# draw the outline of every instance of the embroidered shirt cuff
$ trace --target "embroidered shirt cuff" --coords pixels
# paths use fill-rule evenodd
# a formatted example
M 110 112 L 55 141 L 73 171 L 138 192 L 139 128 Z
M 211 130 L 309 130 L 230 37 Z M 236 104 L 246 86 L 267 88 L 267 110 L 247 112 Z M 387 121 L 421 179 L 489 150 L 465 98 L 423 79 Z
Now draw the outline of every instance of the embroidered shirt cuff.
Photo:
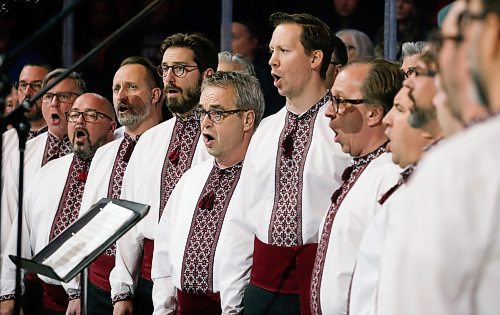
M 74 293 L 76 294 L 70 294 L 68 295 L 68 299 L 69 301 L 77 299 L 80 299 L 81 297 L 82 296 L 78 293 Z
M 15 294 L 6 294 L 8 295 L 4 295 L 0 296 L 0 301 L 14 300 L 15 298 Z
M 127 293 L 122 293 L 118 294 L 113 297 L 112 302 L 113 305 L 117 302 L 128 300 L 131 300 L 133 296 L 132 295 L 130 292 L 125 292 Z

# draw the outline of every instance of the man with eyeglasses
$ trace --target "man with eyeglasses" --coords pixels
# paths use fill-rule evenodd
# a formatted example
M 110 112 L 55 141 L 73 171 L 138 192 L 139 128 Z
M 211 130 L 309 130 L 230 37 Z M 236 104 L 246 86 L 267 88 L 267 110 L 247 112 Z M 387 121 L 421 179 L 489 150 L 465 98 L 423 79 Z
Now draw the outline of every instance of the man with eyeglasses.
M 142 57 L 134 57 L 124 59 L 114 76 L 112 88 L 114 108 L 118 121 L 124 128 L 124 136 L 100 148 L 93 157 L 82 200 L 80 214 L 84 213 L 94 204 L 102 198 L 120 198 L 122 187 L 123 176 L 128 164 L 131 155 L 140 136 L 146 131 L 160 123 L 162 119 L 163 96 L 162 91 L 163 86 L 161 78 L 156 75 L 156 70 L 150 61 Z M 116 245 L 112 245 L 91 264 L 89 270 L 87 305 L 87 314 L 113 314 L 113 307 L 111 297 L 111 288 L 109 282 L 109 274 L 114 266 Z M 73 312 L 79 312 L 79 299 L 73 301 L 71 307 Z
M 342 175 L 343 184 L 332 194 L 331 203 L 319 229 L 320 235 L 311 281 L 311 314 L 348 314 L 348 300 L 351 280 L 354 271 L 357 252 L 366 227 L 378 210 L 380 197 L 397 183 L 401 169 L 392 162 L 391 154 L 385 151 L 388 139 L 385 133 L 385 126 L 382 120 L 393 104 L 394 97 L 402 85 L 403 75 L 397 64 L 382 60 L 349 63 L 337 76 L 332 89 L 333 100 L 332 105 L 327 108 L 325 114 L 330 120 L 330 127 L 335 133 L 334 141 L 340 144 L 343 151 L 353 158 L 352 165 L 345 169 Z
M 500 308 L 498 289 L 500 264 L 499 249 L 500 172 L 498 167 L 500 123 L 498 114 L 484 120 L 477 121 L 446 141 L 425 158 L 409 184 L 418 189 L 408 202 L 404 217 L 400 216 L 396 222 L 391 243 L 386 245 L 387 267 L 381 271 L 390 271 L 386 280 L 384 294 L 379 297 L 378 309 L 380 314 L 496 314 Z M 498 1 L 488 0 L 471 0 L 467 2 L 457 1 L 446 17 L 457 23 L 461 11 L 461 24 L 469 69 L 472 75 L 475 98 L 478 103 L 486 105 L 493 114 L 500 112 L 498 88 L 500 80 L 500 52 L 497 48 L 500 44 L 500 6 Z M 468 110 L 465 104 L 459 103 L 455 110 L 461 115 Z M 451 70 L 439 68 L 443 72 Z
M 240 220 L 242 226 L 247 226 L 254 236 L 253 242 L 247 245 L 247 256 L 235 255 L 233 264 L 247 265 L 252 258 L 250 282 L 245 291 L 244 300 L 244 314 L 309 314 L 310 277 L 318 238 L 319 222 L 327 209 L 330 195 L 340 184 L 341 171 L 348 165 L 348 156 L 341 151 L 339 146 L 331 141 L 332 133 L 323 114 L 331 102 L 331 93 L 325 88 L 324 81 L 332 53 L 331 32 L 326 24 L 310 14 L 288 14 L 279 12 L 271 15 L 270 22 L 275 27 L 270 44 L 271 56 L 269 63 L 275 86 L 280 95 L 287 97 L 286 106 L 277 113 L 263 120 L 250 145 L 241 176 L 240 184 L 245 194 L 236 200 L 245 214 Z
M 45 76 L 51 69 L 49 66 L 36 64 L 26 64 L 22 69 L 19 76 L 19 81 L 14 84 L 17 90 L 18 101 L 21 102 L 32 97 L 34 95 L 42 88 L 42 81 Z M 32 107 L 24 114 L 30 125 L 30 130 L 28 134 L 28 140 L 33 138 L 47 130 L 45 121 L 42 114 L 42 100 L 38 99 Z M 3 134 L 2 166 L 4 170 L 10 157 L 10 153 L 18 150 L 18 137 L 17 132 L 13 127 Z
M 78 217 L 83 191 L 91 161 L 97 149 L 113 139 L 113 134 L 116 124 L 112 105 L 103 96 L 88 93 L 80 96 L 75 100 L 71 108 L 66 114 L 68 122 L 68 133 L 73 153 L 49 162 L 37 172 L 31 181 L 23 201 L 23 218 L 22 257 L 30 258 L 42 249 L 57 236 Z M 65 289 L 61 283 L 50 278 L 39 276 L 42 281 L 43 289 L 43 314 L 65 314 L 69 301 L 79 297 L 79 290 Z M 2 286 L 0 299 L 5 300 L 13 299 L 15 287 L 15 266 L 6 255 L 3 259 L 1 282 Z M 12 228 L 5 254 L 16 254 L 16 231 Z M 2 312 L 11 313 L 12 309 L 7 310 L 3 306 L 12 306 L 12 301 L 8 304 L 1 302 Z M 17 218 L 12 225 L 17 225 Z
M 42 113 L 48 126 L 48 131 L 26 142 L 24 165 L 24 189 L 28 188 L 35 173 L 48 162 L 71 153 L 71 145 L 67 133 L 67 121 L 64 115 L 71 107 L 76 97 L 84 93 L 86 85 L 80 75 L 73 72 L 42 96 Z M 13 220 L 16 216 L 18 208 L 18 191 L 19 153 L 15 150 L 11 155 L 5 171 L 5 177 L 2 194 L 2 250 L 4 250 Z M 25 279 L 25 292 L 23 298 L 23 307 L 26 312 L 32 314 L 39 313 L 36 309 L 40 306 L 42 290 L 40 282 L 36 275 L 28 272 Z M 67 69 L 55 69 L 43 78 L 41 89 L 45 87 L 52 81 L 60 76 Z
M 251 262 L 245 251 L 253 243 L 253 234 L 246 228 L 233 221 L 234 215 L 241 214 L 242 210 L 233 200 L 239 199 L 246 192 L 242 190 L 239 180 L 246 152 L 251 139 L 262 118 L 264 109 L 264 99 L 258 80 L 249 74 L 238 72 L 217 72 L 203 81 L 199 108 L 193 112 L 201 124 L 202 135 L 206 148 L 213 158 L 194 166 L 183 175 L 172 194 L 161 217 L 155 242 L 152 275 L 154 281 L 153 298 L 155 309 L 154 314 L 176 313 L 181 314 L 241 314 L 244 288 L 248 282 Z M 232 260 L 247 260 L 242 264 L 233 264 Z
M 217 51 L 213 44 L 202 34 L 175 34 L 166 38 L 162 44 L 161 49 L 163 56 L 162 64 L 157 67 L 158 73 L 163 79 L 165 100 L 167 107 L 174 114 L 173 118 L 153 128 L 141 136 L 132 154 L 124 176 L 121 194 L 121 198 L 151 205 L 151 209 L 147 216 L 117 242 L 115 266 L 110 275 L 111 292 L 114 305 L 114 314 L 151 314 L 153 310 L 151 294 L 153 284 L 151 278 L 151 266 L 156 228 L 166 204 L 179 179 L 187 169 L 210 157 L 203 146 L 199 121 L 192 113 L 199 102 L 201 83 L 204 78 L 213 73 L 217 66 Z
M 384 193 L 378 200 L 380 207 L 366 228 L 362 238 L 357 256 L 354 274 L 352 279 L 349 297 L 349 315 L 362 315 L 375 314 L 379 275 L 386 234 L 390 233 L 392 216 L 397 212 L 403 215 L 406 208 L 406 200 L 405 193 L 413 193 L 407 189 L 407 182 L 411 177 L 426 149 L 438 140 L 434 138 L 427 132 L 421 129 L 416 129 L 410 126 L 409 121 L 410 111 L 414 104 L 409 95 L 409 87 L 403 86 L 395 96 L 392 108 L 384 117 L 383 122 L 386 126 L 385 133 L 389 139 L 386 149 L 392 153 L 392 161 L 403 169 L 398 182 Z
M 332 47 L 333 49 L 331 57 L 330 63 L 327 70 L 325 80 L 325 86 L 327 89 L 331 89 L 334 81 L 336 77 L 342 68 L 342 67 L 346 65 L 348 61 L 347 49 L 344 43 L 340 38 L 335 35 L 332 35 Z

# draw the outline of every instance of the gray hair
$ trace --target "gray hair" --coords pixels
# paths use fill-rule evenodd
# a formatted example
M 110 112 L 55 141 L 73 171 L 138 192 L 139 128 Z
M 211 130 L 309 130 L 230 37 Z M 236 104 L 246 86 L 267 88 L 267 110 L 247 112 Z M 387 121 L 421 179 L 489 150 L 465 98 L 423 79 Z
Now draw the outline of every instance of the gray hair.
M 419 41 L 415 42 L 405 42 L 402 44 L 402 48 L 401 61 L 402 61 L 407 58 L 414 55 L 421 54 L 424 48 L 428 45 L 429 45 L 429 42 L 423 41 Z
M 335 36 L 349 35 L 352 37 L 354 46 L 358 53 L 358 59 L 353 61 L 362 60 L 368 60 L 374 58 L 374 47 L 372 42 L 366 33 L 353 29 L 345 29 L 337 32 Z M 348 61 L 351 62 L 351 60 Z
M 65 79 L 70 79 L 74 80 L 76 86 L 78 91 L 77 93 L 81 95 L 82 94 L 86 92 L 86 84 L 79 73 L 75 72 L 71 72 Z M 51 81 L 59 77 L 65 72 L 68 70 L 63 68 L 62 68 L 58 68 L 48 73 L 44 78 L 42 82 L 42 88 L 45 88 L 48 84 Z
M 205 78 L 202 84 L 201 90 L 202 92 L 208 87 L 217 87 L 226 89 L 229 87 L 233 87 L 235 92 L 234 102 L 237 109 L 247 109 L 255 111 L 254 131 L 258 127 L 263 116 L 265 103 L 263 94 L 259 82 L 256 77 L 244 72 L 238 71 L 225 72 L 221 71 L 217 71 L 212 75 Z
M 251 61 L 246 57 L 238 53 L 234 54 L 228 51 L 223 51 L 219 53 L 218 54 L 218 60 L 219 64 L 223 62 L 230 63 L 234 63 L 238 64 L 242 66 L 244 70 L 243 71 L 253 76 L 256 76 L 255 70 L 253 65 Z

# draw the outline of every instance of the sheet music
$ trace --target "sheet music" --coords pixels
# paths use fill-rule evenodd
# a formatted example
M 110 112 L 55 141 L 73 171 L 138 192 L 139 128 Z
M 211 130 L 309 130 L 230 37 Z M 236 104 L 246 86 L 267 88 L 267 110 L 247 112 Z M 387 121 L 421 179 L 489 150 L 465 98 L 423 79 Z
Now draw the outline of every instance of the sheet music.
M 105 206 L 86 225 L 70 238 L 42 263 L 53 268 L 57 275 L 62 278 L 72 270 L 86 257 L 100 246 L 108 239 L 133 216 L 133 211 L 110 202 Z

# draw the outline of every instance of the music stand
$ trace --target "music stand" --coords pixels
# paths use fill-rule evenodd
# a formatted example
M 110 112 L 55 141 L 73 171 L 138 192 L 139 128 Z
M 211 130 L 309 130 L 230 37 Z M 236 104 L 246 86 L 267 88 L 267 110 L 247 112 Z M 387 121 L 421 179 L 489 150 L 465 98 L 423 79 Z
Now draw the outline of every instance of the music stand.
M 81 286 L 81 301 L 82 315 L 86 313 L 86 268 L 101 254 L 136 224 L 148 213 L 150 206 L 120 199 L 103 198 L 95 204 L 31 259 L 22 258 L 18 259 L 16 255 L 9 255 L 10 259 L 21 268 L 63 282 L 68 282 L 80 273 L 82 277 Z

